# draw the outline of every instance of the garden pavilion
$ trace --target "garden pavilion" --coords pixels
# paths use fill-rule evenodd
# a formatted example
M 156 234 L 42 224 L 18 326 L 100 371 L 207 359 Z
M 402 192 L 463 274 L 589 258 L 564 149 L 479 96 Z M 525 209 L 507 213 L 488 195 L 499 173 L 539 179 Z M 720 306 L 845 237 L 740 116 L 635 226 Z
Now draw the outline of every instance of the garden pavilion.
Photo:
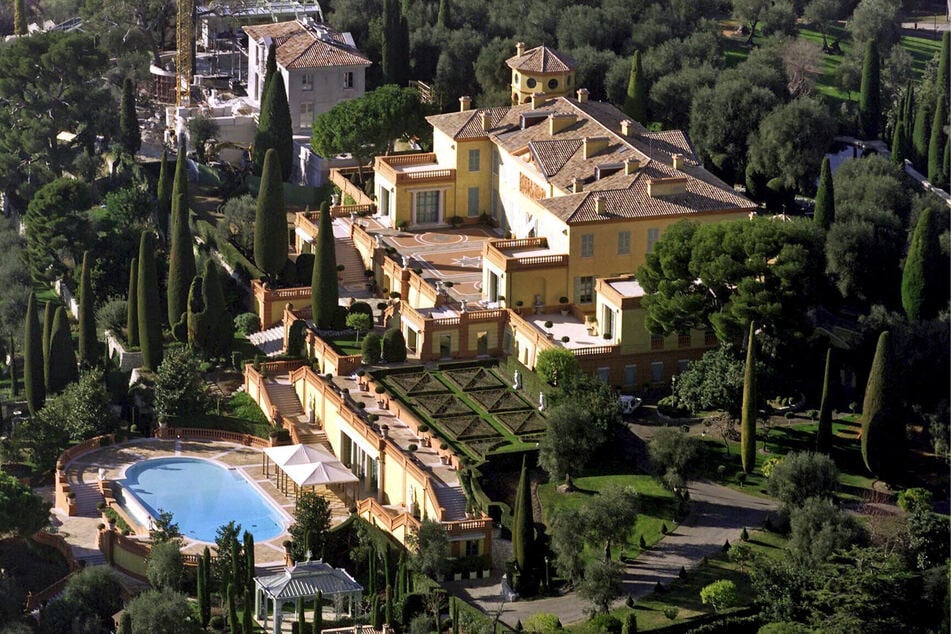
M 292 445 L 264 448 L 262 461 L 265 477 L 269 477 L 269 466 L 272 461 L 276 467 L 275 472 L 278 487 L 285 495 L 289 495 L 289 489 L 293 488 L 295 498 L 308 487 L 312 489 L 319 486 L 330 487 L 334 485 L 353 485 L 349 499 L 355 499 L 359 482 L 359 478 L 354 474 L 331 453 L 325 449 L 308 445 L 298 444 Z
M 319 591 L 323 599 L 334 599 L 337 606 L 336 597 L 341 597 L 346 601 L 348 616 L 353 616 L 354 606 L 359 604 L 362 598 L 362 586 L 343 568 L 335 568 L 320 560 L 314 561 L 308 560 L 285 568 L 283 572 L 267 576 L 255 577 L 255 614 L 267 631 L 268 607 L 267 601 L 271 599 L 274 617 L 271 630 L 273 634 L 280 634 L 283 617 L 283 606 L 289 602 L 293 602 L 296 610 L 300 610 L 302 602 L 306 599 L 316 600 Z

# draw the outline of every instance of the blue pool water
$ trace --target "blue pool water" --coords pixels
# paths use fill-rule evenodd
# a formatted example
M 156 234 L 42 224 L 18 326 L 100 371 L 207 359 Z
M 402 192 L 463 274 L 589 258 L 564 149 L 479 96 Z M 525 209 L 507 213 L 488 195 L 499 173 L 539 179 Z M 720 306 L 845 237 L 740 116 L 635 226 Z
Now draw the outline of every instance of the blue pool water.
M 284 530 L 283 517 L 276 507 L 266 501 L 255 487 L 239 472 L 202 459 L 174 457 L 143 461 L 128 468 L 122 485 L 124 490 L 133 494 L 149 514 L 157 518 L 161 510 L 171 512 L 184 537 L 213 543 L 218 526 L 233 521 L 252 534 L 258 542 L 279 536 Z

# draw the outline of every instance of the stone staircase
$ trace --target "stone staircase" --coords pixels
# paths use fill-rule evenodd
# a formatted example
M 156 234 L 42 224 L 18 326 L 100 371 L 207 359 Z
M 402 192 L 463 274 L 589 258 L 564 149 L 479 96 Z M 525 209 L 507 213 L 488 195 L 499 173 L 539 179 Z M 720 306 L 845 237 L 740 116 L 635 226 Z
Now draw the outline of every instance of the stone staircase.
M 345 267 L 343 271 L 339 272 L 340 284 L 348 288 L 353 287 L 359 290 L 365 289 L 366 279 L 364 275 L 365 268 L 362 260 L 351 238 L 348 236 L 344 238 L 336 237 L 335 242 L 335 254 L 337 264 Z
M 461 485 L 451 486 L 446 486 L 435 489 L 436 496 L 439 503 L 445 510 L 445 520 L 451 521 L 465 519 L 465 513 L 467 505 L 467 501 Z
M 248 340 L 264 354 L 269 357 L 280 355 L 283 351 L 284 328 L 282 324 L 272 328 L 249 335 Z
M 283 416 L 292 420 L 299 420 L 299 417 L 304 415 L 304 411 L 292 385 L 288 383 L 283 383 L 271 381 L 266 384 L 266 388 L 272 404 L 279 410 Z
M 67 471 L 67 480 L 70 486 L 70 491 L 75 494 L 75 498 L 77 507 L 77 516 L 95 518 L 99 518 L 101 514 L 97 507 L 99 503 L 105 501 L 97 486 L 89 484 L 83 481 L 83 472 L 81 468 L 74 468 Z

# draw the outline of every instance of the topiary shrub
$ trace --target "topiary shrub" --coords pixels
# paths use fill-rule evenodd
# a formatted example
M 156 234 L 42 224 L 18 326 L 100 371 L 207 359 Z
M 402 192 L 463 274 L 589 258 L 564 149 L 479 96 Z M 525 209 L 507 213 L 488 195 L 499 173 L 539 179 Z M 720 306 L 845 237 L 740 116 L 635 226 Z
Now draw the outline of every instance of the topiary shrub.
M 301 253 L 298 256 L 294 266 L 294 278 L 298 286 L 307 286 L 311 284 L 314 265 L 315 255 L 311 253 Z
M 260 329 L 260 321 L 257 315 L 252 312 L 246 312 L 235 317 L 234 322 L 235 330 L 239 333 L 245 336 L 258 332 Z
M 406 360 L 407 355 L 407 351 L 405 339 L 399 328 L 391 328 L 384 333 L 382 340 L 382 350 L 383 358 L 388 362 L 402 362 Z
M 333 326 L 335 330 L 343 330 L 347 328 L 346 322 L 346 318 L 349 313 L 346 307 L 339 305 L 335 307 L 333 319 Z
M 349 308 L 349 314 L 362 313 L 367 315 L 373 318 L 373 313 L 372 309 L 368 303 L 362 301 L 358 301 L 353 303 Z
M 361 348 L 362 354 L 362 361 L 367 364 L 374 364 L 379 362 L 381 357 L 381 337 L 374 332 L 369 332 L 364 338 Z
M 589 631 L 605 634 L 621 634 L 623 625 L 619 619 L 610 614 L 598 614 L 588 622 L 588 626 L 590 627 Z

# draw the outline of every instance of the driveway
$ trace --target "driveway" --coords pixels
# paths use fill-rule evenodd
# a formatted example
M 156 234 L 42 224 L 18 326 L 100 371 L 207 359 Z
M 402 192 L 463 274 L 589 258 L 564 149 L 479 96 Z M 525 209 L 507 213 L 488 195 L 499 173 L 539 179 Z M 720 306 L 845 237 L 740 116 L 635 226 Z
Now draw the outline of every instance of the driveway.
M 752 496 L 708 481 L 690 482 L 691 513 L 677 528 L 631 564 L 624 566 L 624 592 L 638 599 L 652 593 L 657 580 L 665 584 L 677 577 L 681 566 L 690 569 L 698 565 L 703 557 L 718 554 L 725 541 L 736 542 L 744 527 L 758 527 L 767 513 L 777 507 L 776 501 Z M 584 610 L 591 606 L 572 591 L 560 596 L 534 600 L 502 603 L 500 577 L 494 577 L 484 580 L 446 582 L 445 586 L 454 594 L 478 606 L 491 617 L 498 617 L 510 627 L 536 613 L 556 614 L 564 625 L 585 620 Z

